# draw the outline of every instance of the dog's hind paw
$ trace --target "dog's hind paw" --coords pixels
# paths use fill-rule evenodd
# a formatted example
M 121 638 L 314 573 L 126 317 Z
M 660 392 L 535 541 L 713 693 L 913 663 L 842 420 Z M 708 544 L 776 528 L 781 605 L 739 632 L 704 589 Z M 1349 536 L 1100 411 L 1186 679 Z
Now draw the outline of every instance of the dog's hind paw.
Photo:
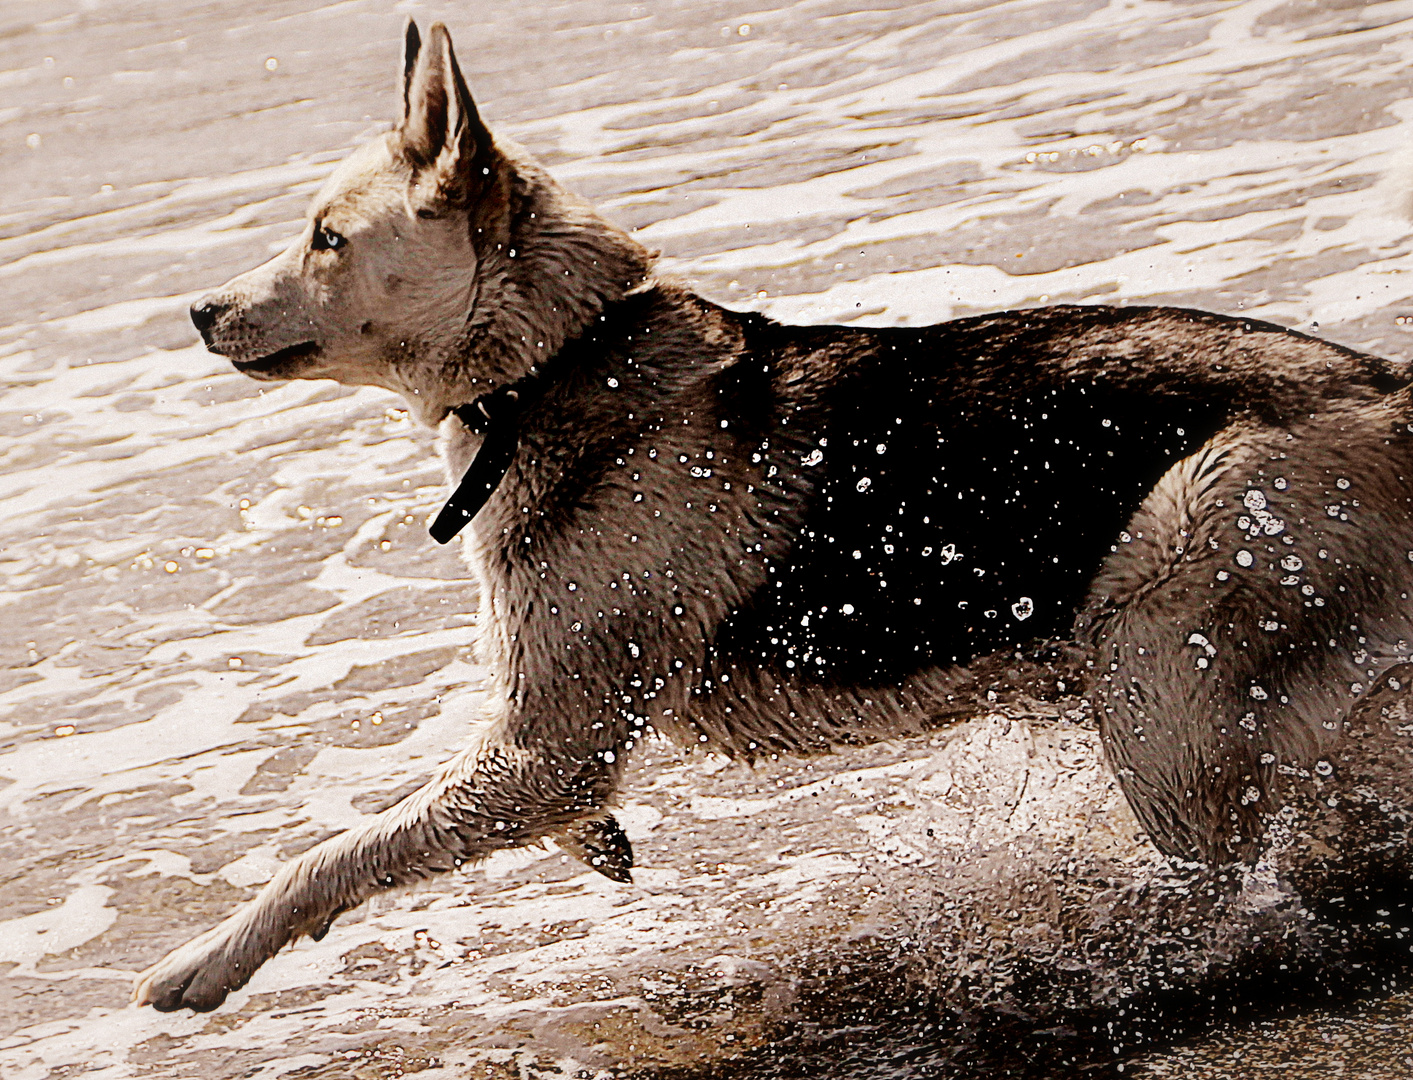
M 210 1011 L 218 1007 L 230 993 L 242 987 L 250 978 L 259 962 L 239 959 L 240 943 L 223 924 L 210 930 L 170 953 L 159 962 L 138 975 L 131 998 L 135 1005 L 150 1005 L 159 1011 L 167 1012 L 185 1008 L 198 1012 Z

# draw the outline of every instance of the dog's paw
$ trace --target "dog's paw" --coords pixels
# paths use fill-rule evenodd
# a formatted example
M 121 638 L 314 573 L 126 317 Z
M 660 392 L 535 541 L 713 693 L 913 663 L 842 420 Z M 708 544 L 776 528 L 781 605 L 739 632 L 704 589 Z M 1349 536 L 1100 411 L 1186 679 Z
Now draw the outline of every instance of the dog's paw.
M 173 951 L 138 976 L 134 986 L 132 1001 L 137 1005 L 147 1005 L 164 1012 L 185 1008 L 198 1012 L 210 1011 L 218 1007 L 228 995 L 245 984 L 265 957 L 256 958 L 244 955 L 249 951 L 226 924 L 222 924 Z
M 621 883 L 632 883 L 633 854 L 630 841 L 614 817 L 607 815 L 600 818 L 577 821 L 562 833 L 555 836 L 555 840 L 564 851 L 611 880 Z

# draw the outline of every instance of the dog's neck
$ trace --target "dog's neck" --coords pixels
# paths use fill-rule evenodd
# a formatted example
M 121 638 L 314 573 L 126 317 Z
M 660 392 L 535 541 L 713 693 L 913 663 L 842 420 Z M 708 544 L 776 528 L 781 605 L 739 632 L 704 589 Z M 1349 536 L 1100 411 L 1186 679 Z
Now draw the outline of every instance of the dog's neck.
M 600 217 L 587 203 L 566 191 L 514 145 L 498 146 L 500 164 L 468 221 L 476 256 L 470 312 L 461 331 L 445 345 L 427 350 L 426 358 L 415 366 L 407 397 L 423 423 L 438 426 L 454 408 L 467 405 L 546 366 L 568 342 L 579 336 L 605 309 L 650 282 L 654 255 L 623 231 Z
M 642 310 L 642 304 L 650 304 L 657 292 L 649 283 L 602 307 L 601 312 L 565 342 L 551 359 L 532 365 L 525 374 L 450 410 L 447 423 L 480 442 L 470 461 L 429 531 L 439 543 L 446 543 L 456 536 L 490 500 L 509 470 L 519 448 L 522 416 L 536 407 L 547 393 L 554 393 L 560 381 L 600 348 L 602 339 L 621 333 L 621 321 Z M 443 451 L 455 475 L 454 449 L 457 435 L 449 433 Z

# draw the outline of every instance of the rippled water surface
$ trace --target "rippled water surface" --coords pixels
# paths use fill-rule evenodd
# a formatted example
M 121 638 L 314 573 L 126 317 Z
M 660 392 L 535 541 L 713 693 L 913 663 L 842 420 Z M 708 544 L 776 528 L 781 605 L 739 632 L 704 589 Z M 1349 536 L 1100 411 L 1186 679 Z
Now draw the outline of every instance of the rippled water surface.
M 1410 355 L 1413 4 L 1320 0 L 957 0 L 479 3 L 28 3 L 0 6 L 0 854 L 0 1074 L 22 1080 L 76 1076 L 539 1076 L 609 1067 L 701 1067 L 781 1037 L 753 1016 L 811 999 L 810 1024 L 849 1029 L 849 995 L 831 1019 L 801 970 L 859 984 L 837 957 L 894 957 L 913 924 L 911 813 L 946 818 L 962 853 L 974 821 L 995 809 L 1017 834 L 1110 847 L 1117 864 L 1147 865 L 1083 722 L 1052 708 L 1043 735 L 1058 765 L 1050 796 L 1021 785 L 1026 753 L 1008 719 L 982 716 L 956 733 L 755 771 L 650 747 L 623 800 L 640 867 L 634 887 L 613 886 L 552 851 L 500 856 L 480 870 L 376 903 L 274 961 L 215 1015 L 163 1016 L 126 1007 L 130 976 L 249 896 L 282 859 L 392 802 L 461 743 L 476 714 L 475 593 L 453 551 L 436 547 L 423 526 L 445 491 L 429 438 L 388 394 L 321 383 L 257 386 L 199 347 L 184 311 L 195 295 L 282 248 L 331 163 L 392 116 L 399 37 L 406 14 L 447 20 L 483 114 L 715 300 L 792 320 L 903 324 L 1052 301 L 1171 303 L 1257 316 L 1397 358 Z M 1302 1060 L 1382 1079 L 1409 1075 L 1408 1000 L 1396 994 L 1194 1035 L 1174 1049 L 1120 1049 L 1130 1076 L 1274 1075 Z M 834 1058 L 849 1075 L 1002 1075 L 929 1048 L 927 1028 L 858 1025 Z M 987 799 L 938 810 L 967 775 Z

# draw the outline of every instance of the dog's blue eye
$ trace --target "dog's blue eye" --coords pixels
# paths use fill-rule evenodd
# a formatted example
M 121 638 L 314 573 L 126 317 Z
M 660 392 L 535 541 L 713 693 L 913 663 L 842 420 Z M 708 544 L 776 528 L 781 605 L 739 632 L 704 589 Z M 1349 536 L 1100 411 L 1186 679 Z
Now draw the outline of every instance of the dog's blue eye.
M 346 245 L 347 241 L 345 237 L 329 229 L 321 227 L 315 230 L 310 246 L 315 250 L 337 250 Z

